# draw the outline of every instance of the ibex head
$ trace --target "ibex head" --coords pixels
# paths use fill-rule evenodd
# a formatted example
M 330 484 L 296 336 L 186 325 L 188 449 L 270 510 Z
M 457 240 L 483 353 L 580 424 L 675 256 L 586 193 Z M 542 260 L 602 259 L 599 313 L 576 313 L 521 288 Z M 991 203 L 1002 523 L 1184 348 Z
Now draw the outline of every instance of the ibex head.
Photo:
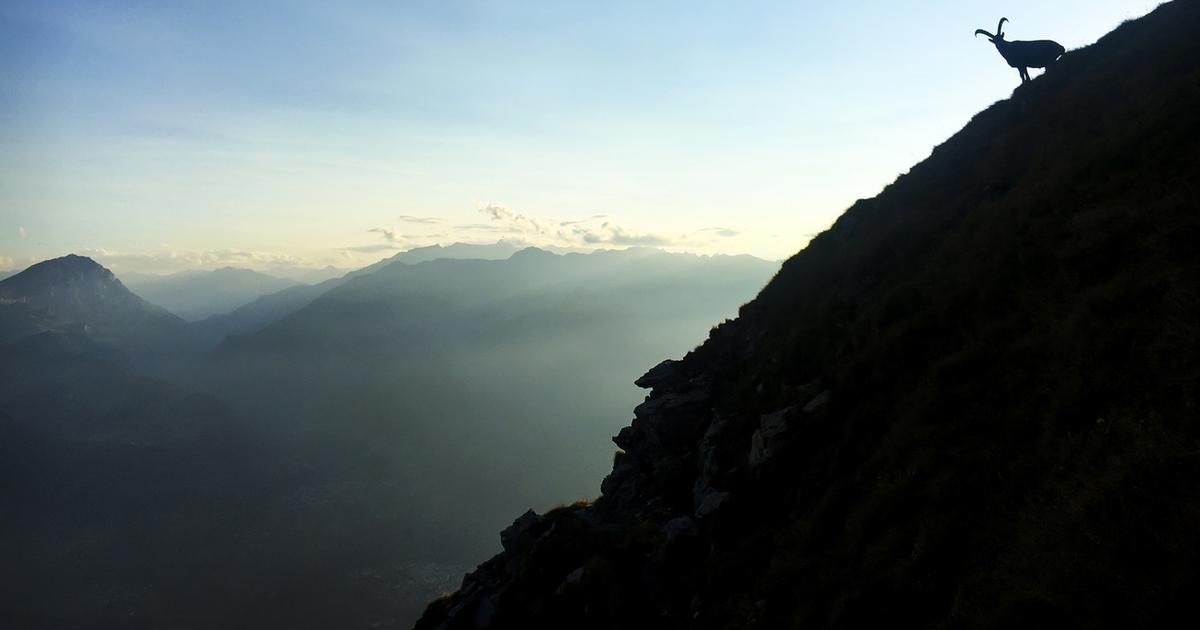
M 998 24 L 996 34 L 994 35 L 982 29 L 975 30 L 975 35 L 983 34 L 990 40 L 988 41 L 995 43 L 997 40 L 1004 41 L 1004 36 L 1002 32 L 1003 25 L 1007 21 L 1007 18 L 1001 18 Z

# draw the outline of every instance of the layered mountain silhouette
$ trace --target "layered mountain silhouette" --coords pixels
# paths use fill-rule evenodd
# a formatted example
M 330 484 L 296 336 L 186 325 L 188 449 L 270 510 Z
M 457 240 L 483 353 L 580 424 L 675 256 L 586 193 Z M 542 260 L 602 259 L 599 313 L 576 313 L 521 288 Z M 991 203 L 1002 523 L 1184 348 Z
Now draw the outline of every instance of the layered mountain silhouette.
M 492 260 L 508 258 L 519 249 L 516 245 L 503 241 L 491 244 L 454 243 L 446 246 L 436 245 L 416 248 L 400 252 L 366 267 L 323 280 L 315 284 L 295 286 L 259 297 L 225 313 L 212 315 L 197 323 L 194 329 L 201 338 L 215 345 L 231 335 L 245 335 L 254 332 L 299 310 L 330 290 L 353 278 L 367 275 L 394 263 L 413 264 L 440 259 L 469 259 Z
M 682 355 L 694 339 L 734 312 L 777 268 L 777 264 L 748 257 L 705 257 L 646 250 L 560 255 L 529 248 L 503 260 L 441 259 L 411 265 L 395 261 L 368 274 L 349 278 L 305 306 L 251 334 L 230 336 L 196 378 L 271 432 L 310 446 L 323 462 L 338 462 L 337 480 L 348 481 L 388 519 L 403 523 L 407 539 L 394 541 L 396 548 L 419 549 L 447 561 L 463 562 L 495 551 L 493 531 L 513 508 L 527 503 L 550 505 L 563 495 L 585 496 L 611 459 L 605 439 L 617 426 L 610 418 L 638 398 L 629 382 L 641 364 L 666 354 Z
M 69 257 L 40 263 L 4 284 L 0 378 L 0 513 L 17 516 L 0 521 L 0 615 L 21 627 L 150 627 L 361 628 L 410 625 L 431 596 L 452 586 L 469 564 L 497 549 L 493 533 L 516 508 L 586 494 L 611 460 L 605 437 L 617 428 L 610 420 L 638 397 L 629 380 L 647 360 L 685 352 L 693 340 L 731 314 L 770 278 L 779 264 L 746 257 L 706 257 L 641 250 L 562 256 L 531 249 L 501 260 L 431 259 L 429 255 L 503 254 L 504 245 L 428 249 L 317 285 L 286 288 L 222 316 L 189 324 L 132 294 L 106 270 L 87 258 Z
M 792 259 L 754 300 L 681 361 L 662 362 L 637 381 L 651 392 L 614 440 L 620 449 L 595 503 L 526 513 L 499 535 L 504 550 L 465 578 L 459 591 L 433 603 L 417 628 L 856 628 L 1159 627 L 1192 621 L 1200 558 L 1200 455 L 1196 412 L 1200 387 L 1200 15 L 1200 3 L 1178 1 L 1122 26 L 1091 47 L 1071 52 L 1046 74 L 985 111 L 875 198 L 859 202 Z
M 246 269 L 227 267 L 209 271 L 189 271 L 164 276 L 130 275 L 124 278 L 125 284 L 139 296 L 188 321 L 194 321 L 230 312 L 263 296 L 278 292 L 298 284 L 292 280 L 276 277 Z
M 163 610 L 191 610 L 208 619 L 246 606 L 228 575 L 266 564 L 272 556 L 247 540 L 261 514 L 253 506 L 270 504 L 280 491 L 280 470 L 270 471 L 267 462 L 280 460 L 226 404 L 213 397 L 142 373 L 128 351 L 155 354 L 179 348 L 173 336 L 186 324 L 128 292 L 105 270 L 86 258 L 69 257 L 40 264 L 0 285 L 8 302 L 0 310 L 12 316 L 2 324 L 7 343 L 0 345 L 0 527 L 0 617 L 8 627 L 37 628 L 66 627 L 110 628 L 143 626 L 143 619 L 164 618 Z M 196 590 L 218 595 L 219 602 L 199 605 Z

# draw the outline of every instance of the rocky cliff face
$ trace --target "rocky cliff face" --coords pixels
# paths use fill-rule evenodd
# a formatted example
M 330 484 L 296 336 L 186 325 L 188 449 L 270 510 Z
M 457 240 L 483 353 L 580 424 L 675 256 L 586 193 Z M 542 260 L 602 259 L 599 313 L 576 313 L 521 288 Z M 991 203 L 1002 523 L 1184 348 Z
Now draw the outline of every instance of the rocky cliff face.
M 466 577 L 459 591 L 431 604 L 417 628 L 500 628 L 1059 627 L 1155 627 L 1192 612 L 1200 562 L 1200 426 L 1196 425 L 1200 370 L 1200 43 L 1200 3 L 1179 1 L 1123 26 L 990 108 L 874 199 L 861 201 L 782 268 L 763 293 L 683 360 L 663 362 L 637 381 L 652 392 L 614 441 L 621 449 L 595 503 L 523 515 L 501 535 L 504 551 Z

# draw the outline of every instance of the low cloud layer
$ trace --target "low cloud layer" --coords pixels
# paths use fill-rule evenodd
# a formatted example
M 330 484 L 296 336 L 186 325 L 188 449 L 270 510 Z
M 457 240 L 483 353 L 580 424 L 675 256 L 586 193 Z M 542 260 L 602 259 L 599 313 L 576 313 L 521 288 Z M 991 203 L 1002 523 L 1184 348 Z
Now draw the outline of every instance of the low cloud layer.
M 608 246 L 627 247 L 633 246 L 664 247 L 679 245 L 675 241 L 660 235 L 636 230 L 615 223 L 604 214 L 593 215 L 590 219 L 566 221 L 532 216 L 516 211 L 501 203 L 490 203 L 479 206 L 478 211 L 490 219 L 489 231 L 505 233 L 525 238 L 536 244 L 569 248 L 592 248 Z
M 436 217 L 405 215 L 398 215 L 397 220 L 401 222 L 415 224 L 422 224 L 426 225 L 431 224 L 437 224 L 442 223 L 443 219 Z
M 344 269 L 359 268 L 400 251 L 436 244 L 447 245 L 458 242 L 480 244 L 506 241 L 558 251 L 587 251 L 612 248 L 647 247 L 700 252 L 726 249 L 730 239 L 745 236 L 745 230 L 735 226 L 721 225 L 670 234 L 642 229 L 620 222 L 609 213 L 598 213 L 582 218 L 566 219 L 528 214 L 501 203 L 485 203 L 475 208 L 482 221 L 449 224 L 442 218 L 411 215 L 396 216 L 402 227 L 383 225 L 365 229 L 360 244 L 347 243 L 322 252 L 313 252 L 315 259 L 281 253 L 234 249 L 180 251 L 164 246 L 160 250 L 143 253 L 96 248 L 78 251 L 119 272 L 166 274 L 191 269 L 210 269 L 228 266 L 246 268 L 297 278 L 316 268 L 328 266 Z M 0 268 L 13 266 L 17 262 L 10 258 L 0 258 Z M 17 228 L 23 237 L 29 235 L 25 228 Z
M 100 248 L 80 250 L 76 253 L 93 258 L 105 266 L 115 271 L 163 274 L 192 269 L 210 269 L 230 266 L 259 270 L 271 268 L 305 267 L 305 261 L 294 255 L 231 249 L 192 251 L 163 251 L 148 253 L 132 253 Z
M 742 234 L 742 231 L 734 228 L 724 227 L 709 227 L 697 231 L 697 234 L 707 234 L 723 238 L 731 238 L 736 237 Z

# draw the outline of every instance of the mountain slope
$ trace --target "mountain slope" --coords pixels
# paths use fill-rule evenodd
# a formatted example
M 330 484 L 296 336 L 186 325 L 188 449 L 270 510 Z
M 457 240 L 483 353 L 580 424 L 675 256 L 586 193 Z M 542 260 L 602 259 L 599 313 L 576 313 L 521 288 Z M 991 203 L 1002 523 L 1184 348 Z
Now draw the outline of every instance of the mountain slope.
M 164 346 L 175 347 L 187 338 L 187 325 L 179 318 L 133 294 L 108 270 L 86 257 L 70 255 L 36 264 L 23 271 L 0 282 L 0 344 L 40 331 L 70 329 L 84 332 L 98 341 L 140 353 Z
M 192 324 L 192 329 L 210 345 L 215 346 L 231 335 L 244 335 L 254 333 L 269 325 L 299 310 L 329 290 L 343 283 L 349 278 L 342 276 L 310 285 L 297 285 L 276 292 L 261 296 L 229 312 L 211 316 Z
M 225 314 L 215 315 L 194 323 L 193 328 L 199 335 L 213 345 L 218 344 L 230 335 L 246 335 L 254 333 L 310 304 L 316 298 L 354 278 L 371 274 L 395 263 L 414 264 L 441 259 L 471 259 L 492 260 L 509 258 L 517 249 L 515 245 L 501 241 L 491 245 L 478 245 L 458 243 L 442 247 L 437 245 L 412 249 L 395 255 L 366 267 L 312 284 L 295 286 L 262 296 Z
M 557 627 L 593 628 L 1160 627 L 1192 613 L 1200 563 L 1200 456 L 1196 396 L 1200 385 L 1200 100 L 1200 2 L 1174 2 L 1120 28 L 991 107 L 874 199 L 859 202 L 785 266 L 756 299 L 681 362 L 663 363 L 638 381 L 654 391 L 615 440 L 622 449 L 596 503 L 523 516 L 501 535 L 505 550 L 466 578 L 460 591 L 431 605 L 418 628 Z
M 246 269 L 228 267 L 210 271 L 184 272 L 158 277 L 137 276 L 124 282 L 132 291 L 152 303 L 162 307 L 188 321 L 196 321 L 210 316 L 227 313 L 262 296 L 278 292 L 297 285 L 296 281 L 271 276 Z

